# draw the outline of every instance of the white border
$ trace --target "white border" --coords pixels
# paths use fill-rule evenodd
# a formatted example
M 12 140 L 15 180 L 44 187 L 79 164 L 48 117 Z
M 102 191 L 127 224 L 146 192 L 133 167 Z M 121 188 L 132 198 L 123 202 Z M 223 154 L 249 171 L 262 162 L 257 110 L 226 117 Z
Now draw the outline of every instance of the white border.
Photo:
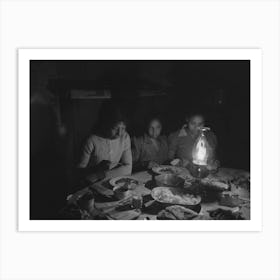
M 18 210 L 18 230 L 21 231 L 261 231 L 262 227 L 262 161 L 259 151 L 262 151 L 262 129 L 260 125 L 262 122 L 262 74 L 261 49 L 18 49 L 18 89 L 19 103 L 18 126 L 19 133 L 18 146 L 19 155 L 18 166 L 18 195 L 19 199 Z M 29 119 L 30 111 L 29 104 L 30 100 L 29 85 L 29 60 L 251 60 L 251 186 L 251 220 L 241 221 L 150 221 L 143 220 L 129 221 L 90 221 L 86 220 L 76 221 L 41 221 L 29 220 Z

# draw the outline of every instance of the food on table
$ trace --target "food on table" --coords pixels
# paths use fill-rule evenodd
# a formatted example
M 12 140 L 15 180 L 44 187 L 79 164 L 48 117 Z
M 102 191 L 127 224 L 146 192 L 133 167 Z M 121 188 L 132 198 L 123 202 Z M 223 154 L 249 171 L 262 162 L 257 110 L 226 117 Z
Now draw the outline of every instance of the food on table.
M 231 181 L 231 183 L 235 185 L 238 188 L 239 187 L 244 189 L 248 191 L 250 191 L 250 178 L 249 176 L 245 177 L 247 176 L 238 176 L 234 177 Z
M 152 197 L 156 200 L 162 203 L 174 204 L 189 205 L 195 205 L 199 203 L 200 203 L 200 197 L 181 191 L 176 191 L 176 189 L 173 190 L 172 188 L 164 187 L 158 187 L 152 190 Z
M 107 214 L 107 215 L 109 219 L 118 220 L 132 220 L 136 219 L 141 215 L 141 211 L 137 210 L 128 210 L 126 211 L 114 211 Z
M 117 207 L 122 207 L 131 206 L 132 202 L 132 196 L 127 196 L 129 197 L 126 197 L 123 199 L 119 201 L 118 202 Z
M 162 174 L 155 177 L 156 185 L 159 187 L 164 187 L 162 186 L 169 187 L 183 187 L 185 180 L 182 178 L 176 175 L 170 174 Z
M 124 185 L 128 183 L 129 184 L 138 184 L 138 181 L 134 179 L 130 178 L 122 178 L 118 180 L 117 179 L 116 184 L 120 185 Z
M 211 218 L 215 220 L 244 220 L 244 219 L 239 211 L 238 212 L 234 212 L 230 210 L 226 210 L 220 208 L 210 211 L 208 211 Z
M 114 186 L 114 191 L 118 190 L 119 191 L 123 191 L 131 190 L 136 189 L 134 188 L 140 184 L 141 183 L 133 178 L 127 177 L 123 177 L 121 178 L 113 179 L 109 182 Z
M 201 182 L 202 184 L 211 188 L 219 189 L 221 190 L 225 190 L 229 189 L 229 185 L 214 178 L 208 177 L 201 180 Z
M 251 219 L 250 218 L 250 202 L 248 201 L 249 202 L 245 203 L 240 207 L 239 208 L 240 213 L 243 218 L 247 220 Z
M 185 185 L 190 185 L 195 182 L 195 180 L 192 176 L 188 175 L 184 175 L 184 177 L 183 177 L 185 181 Z
M 206 215 L 202 215 L 201 214 L 197 215 L 197 216 L 192 219 L 194 220 L 209 220 L 209 217 Z
M 143 204 L 143 197 L 140 195 L 134 195 L 132 198 L 132 207 L 135 209 L 141 209 Z
M 174 174 L 172 175 L 178 174 L 180 173 L 180 169 L 174 166 L 162 165 L 163 166 L 159 166 L 152 168 L 152 171 L 158 174 Z
M 162 220 L 190 220 L 195 218 L 199 215 L 197 213 L 193 211 L 182 206 L 176 205 L 172 206 L 170 206 L 159 212 L 158 216 L 157 214 L 157 219 Z
M 162 168 L 158 170 L 162 173 L 175 174 L 176 172 L 171 168 Z
M 220 199 L 219 204 L 223 206 L 234 207 L 235 207 L 243 203 L 243 200 L 240 199 L 238 195 L 228 191 L 226 191 L 222 193 Z

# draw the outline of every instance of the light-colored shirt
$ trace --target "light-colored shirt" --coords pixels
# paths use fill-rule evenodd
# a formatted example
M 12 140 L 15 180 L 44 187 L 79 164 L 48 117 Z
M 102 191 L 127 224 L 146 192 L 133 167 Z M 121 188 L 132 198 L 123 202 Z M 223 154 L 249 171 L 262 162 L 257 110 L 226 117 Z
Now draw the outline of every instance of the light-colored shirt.
M 193 137 L 190 133 L 188 133 L 185 127 L 181 127 L 183 128 L 171 134 L 170 135 L 168 139 L 169 149 L 168 158 L 171 160 L 175 158 L 177 158 L 191 162 L 192 160 L 192 153 L 193 147 L 197 139 L 197 137 Z M 212 158 L 214 157 L 214 153 L 217 145 L 217 141 L 216 137 L 214 133 L 210 131 L 205 133 L 208 142 L 211 148 L 210 154 L 211 153 L 210 157 Z
M 168 158 L 168 149 L 167 138 L 164 136 L 159 136 L 158 139 L 154 139 L 154 142 L 149 136 L 145 134 L 146 135 L 136 138 L 134 136 L 132 143 L 132 147 L 133 163 L 137 163 L 135 162 L 141 163 L 146 162 L 153 161 L 159 164 L 163 164 Z
M 113 177 L 131 174 L 132 166 L 131 143 L 129 133 L 125 133 L 124 135 L 116 139 L 109 139 L 105 138 L 95 135 L 91 135 L 86 142 L 85 146 L 83 148 L 82 155 L 80 161 L 78 165 L 79 168 L 94 167 L 102 161 L 107 160 L 111 162 L 109 170 L 106 173 L 106 177 Z

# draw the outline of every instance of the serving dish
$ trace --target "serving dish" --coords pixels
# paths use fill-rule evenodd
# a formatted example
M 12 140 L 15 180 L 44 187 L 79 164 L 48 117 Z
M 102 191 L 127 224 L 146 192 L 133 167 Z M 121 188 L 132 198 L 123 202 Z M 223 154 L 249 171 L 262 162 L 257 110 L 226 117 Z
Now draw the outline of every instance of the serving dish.
M 181 173 L 181 169 L 179 167 L 168 165 L 161 165 L 159 166 L 154 167 L 153 166 L 152 171 L 155 173 L 159 175 L 163 174 L 167 174 L 178 175 Z
M 167 206 L 173 205 L 190 206 L 195 206 L 201 203 L 201 197 L 197 195 L 191 194 L 187 192 L 182 188 L 162 187 L 157 187 L 152 190 L 151 195 L 154 200 L 161 203 L 166 205 Z
M 162 175 L 155 176 L 155 181 L 157 186 L 160 187 L 183 187 L 185 183 L 185 180 L 182 178 L 176 175 L 170 174 L 160 174 Z

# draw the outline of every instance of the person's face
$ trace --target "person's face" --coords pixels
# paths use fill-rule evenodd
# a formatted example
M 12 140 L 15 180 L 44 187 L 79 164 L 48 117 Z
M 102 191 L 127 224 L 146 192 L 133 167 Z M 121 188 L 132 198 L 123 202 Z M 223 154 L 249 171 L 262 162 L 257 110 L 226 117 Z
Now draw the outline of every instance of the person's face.
M 125 123 L 121 122 L 119 123 L 117 123 L 111 130 L 111 137 L 112 139 L 116 139 L 120 137 L 124 134 L 126 130 L 126 126 Z
M 198 135 L 199 132 L 202 127 L 204 127 L 204 118 L 202 116 L 198 115 L 191 117 L 189 121 L 188 122 L 188 128 L 190 132 L 194 135 Z
M 152 120 L 149 125 L 148 128 L 148 134 L 150 137 L 155 139 L 160 136 L 162 128 L 162 127 L 161 123 L 157 120 Z

